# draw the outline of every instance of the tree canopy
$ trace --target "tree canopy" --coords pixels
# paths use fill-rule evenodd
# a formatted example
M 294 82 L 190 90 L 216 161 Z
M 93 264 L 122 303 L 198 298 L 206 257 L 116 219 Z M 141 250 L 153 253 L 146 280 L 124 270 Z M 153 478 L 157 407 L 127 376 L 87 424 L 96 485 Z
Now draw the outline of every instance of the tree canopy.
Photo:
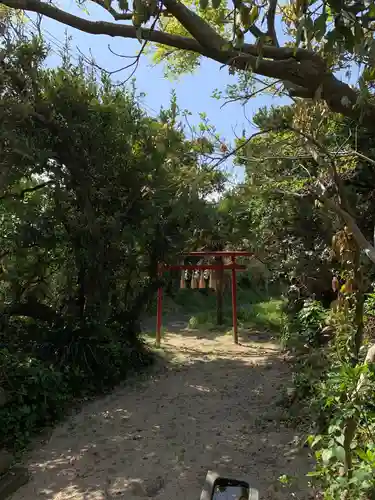
M 375 121 L 375 108 L 372 97 L 373 83 L 375 76 L 373 68 L 375 43 L 373 37 L 375 17 L 375 6 L 374 2 L 325 0 L 294 1 L 289 4 L 272 0 L 266 2 L 238 0 L 228 3 L 223 0 L 206 1 L 154 0 L 115 1 L 107 0 L 88 0 L 79 3 L 87 10 L 94 3 L 103 8 L 103 21 L 94 21 L 82 16 L 73 15 L 52 3 L 41 0 L 3 0 L 1 4 L 17 10 L 24 10 L 40 14 L 93 35 L 105 35 L 137 39 L 142 43 L 141 54 L 149 42 L 157 45 L 156 58 L 172 60 L 172 69 L 178 72 L 189 71 L 197 65 L 200 57 L 207 58 L 228 66 L 233 73 L 239 71 L 264 77 L 277 85 L 281 83 L 290 96 L 313 99 L 323 99 L 331 110 L 373 128 Z M 360 75 L 353 87 L 339 78 L 336 72 L 351 71 L 354 65 L 358 66 Z

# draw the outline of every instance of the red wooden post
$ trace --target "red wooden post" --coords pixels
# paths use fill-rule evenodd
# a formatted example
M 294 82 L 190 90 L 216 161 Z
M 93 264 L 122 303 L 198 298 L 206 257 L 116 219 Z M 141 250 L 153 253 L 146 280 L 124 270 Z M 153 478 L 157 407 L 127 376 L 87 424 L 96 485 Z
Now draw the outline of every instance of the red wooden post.
M 158 287 L 157 298 L 157 305 L 156 336 L 156 346 L 160 348 L 161 338 L 162 316 L 162 303 L 163 291 L 162 287 Z M 162 276 L 161 265 L 159 267 L 159 277 Z
M 237 297 L 236 276 L 236 269 L 234 266 L 232 269 L 232 302 L 233 334 L 234 341 L 237 345 L 238 343 L 238 339 L 237 318 Z M 232 256 L 232 262 L 234 265 L 236 260 L 235 256 Z

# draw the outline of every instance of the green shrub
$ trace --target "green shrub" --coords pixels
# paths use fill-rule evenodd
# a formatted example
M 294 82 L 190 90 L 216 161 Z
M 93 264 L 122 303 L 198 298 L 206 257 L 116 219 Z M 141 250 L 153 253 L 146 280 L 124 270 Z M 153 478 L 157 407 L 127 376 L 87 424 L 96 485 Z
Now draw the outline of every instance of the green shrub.
M 139 340 L 127 340 L 122 330 L 112 331 L 83 332 L 78 329 L 74 332 L 60 332 L 60 339 L 69 334 L 70 342 L 64 345 L 60 342 L 54 346 L 51 342 L 37 345 L 8 348 L 3 346 L 0 350 L 0 385 L 9 397 L 7 404 L 0 409 L 0 445 L 18 449 L 23 448 L 35 432 L 44 426 L 50 424 L 64 416 L 68 406 L 75 400 L 102 392 L 120 382 L 129 372 L 133 373 L 152 363 L 153 356 Z M 55 338 L 57 331 L 50 331 L 46 337 Z
M 352 311 L 348 313 L 329 311 L 324 311 L 319 304 L 309 301 L 295 317 L 287 318 L 296 330 L 291 330 L 297 339 L 305 341 L 314 347 L 303 354 L 298 353 L 293 380 L 299 404 L 303 403 L 304 414 L 309 416 L 308 423 L 313 432 L 307 440 L 315 454 L 316 464 L 315 470 L 309 474 L 312 481 L 323 493 L 324 500 L 373 500 L 375 496 L 375 481 L 373 473 L 375 469 L 375 405 L 373 401 L 373 389 L 375 382 L 373 367 L 360 363 L 354 366 L 349 356 L 341 355 L 347 351 L 340 346 L 344 340 L 347 345 L 352 335 L 353 326 Z M 322 326 L 328 322 L 335 327 L 335 337 L 329 347 L 316 348 Z M 358 385 L 361 375 L 366 375 L 365 384 L 358 391 Z M 370 302 L 367 307 L 373 307 Z
M 17 355 L 12 353 L 4 348 L 0 350 L 1 376 L 2 387 L 6 392 L 10 401 L 0 409 L 0 443 L 13 447 L 22 447 L 38 428 L 49 423 L 62 416 L 69 396 L 68 385 L 63 372 L 33 357 Z
M 368 293 L 366 297 L 364 309 L 365 310 L 365 314 L 370 317 L 375 317 L 375 293 Z
M 278 331 L 281 327 L 282 323 L 282 301 L 273 299 L 264 302 L 243 304 L 238 307 L 237 313 L 238 325 L 241 327 L 253 326 L 274 331 Z M 200 312 L 196 312 L 191 316 L 188 324 L 189 328 L 216 328 L 216 309 L 213 307 L 212 309 Z M 225 306 L 223 313 L 223 326 L 231 327 L 233 319 L 231 307 Z
M 283 346 L 297 347 L 303 344 L 307 344 L 313 346 L 319 345 L 321 331 L 325 325 L 328 313 L 319 301 L 309 299 L 304 302 L 302 309 L 296 314 L 286 314 L 285 313 L 281 339 Z
M 300 332 L 309 345 L 315 345 L 319 343 L 319 339 L 321 331 L 324 327 L 327 314 L 327 312 L 319 301 L 309 300 L 304 302 L 303 308 L 299 311 L 298 316 L 299 323 L 302 331 Z
M 245 326 L 250 324 L 272 330 L 273 331 L 279 331 L 282 325 L 282 311 L 283 301 L 281 300 L 271 299 L 266 301 L 256 303 L 245 306 L 241 306 L 238 311 L 238 320 Z
M 325 500 L 336 500 L 346 499 L 367 500 L 374 498 L 375 488 L 375 479 L 374 475 L 375 465 L 375 406 L 372 402 L 373 387 L 375 382 L 374 372 L 366 365 L 360 364 L 354 367 L 348 363 L 332 368 L 325 378 L 319 385 L 316 395 L 316 400 L 319 404 L 321 409 L 329 416 L 329 424 L 323 433 L 309 436 L 308 442 L 315 453 L 317 463 L 316 470 L 309 475 L 323 486 Z M 358 384 L 361 374 L 367 375 L 367 383 L 360 394 L 357 390 Z M 345 473 L 345 466 L 351 462 L 351 468 Z

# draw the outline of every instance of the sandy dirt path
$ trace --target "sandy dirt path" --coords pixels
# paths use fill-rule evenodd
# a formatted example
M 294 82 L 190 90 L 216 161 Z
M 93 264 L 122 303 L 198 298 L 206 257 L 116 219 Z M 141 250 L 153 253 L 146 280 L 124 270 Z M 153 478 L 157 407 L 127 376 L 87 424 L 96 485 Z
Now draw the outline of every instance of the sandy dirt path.
M 284 384 L 290 380 L 288 366 L 282 361 L 278 346 L 260 336 L 246 334 L 239 346 L 234 345 L 230 336 L 212 332 L 204 334 L 182 329 L 186 325 L 175 322 L 169 326 L 163 342 L 164 352 L 170 363 L 158 367 L 147 381 L 129 384 L 117 389 L 109 396 L 90 403 L 55 429 L 48 440 L 31 453 L 28 465 L 32 474 L 32 480 L 12 496 L 12 500 L 48 499 L 53 500 L 95 500 L 152 498 L 156 500 L 198 500 L 207 470 L 211 469 L 238 477 L 250 478 L 264 500 L 309 499 L 304 475 L 309 468 L 306 453 L 295 445 L 295 433 L 278 422 L 280 411 L 276 404 Z M 282 474 L 293 474 L 303 479 L 294 496 L 278 487 L 278 477 Z

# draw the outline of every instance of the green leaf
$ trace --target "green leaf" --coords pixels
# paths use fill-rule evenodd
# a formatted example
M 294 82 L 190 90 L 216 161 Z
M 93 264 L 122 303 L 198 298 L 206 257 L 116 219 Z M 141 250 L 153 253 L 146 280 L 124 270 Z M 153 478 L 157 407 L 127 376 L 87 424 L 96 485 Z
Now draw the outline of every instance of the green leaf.
M 324 449 L 322 452 L 322 453 L 321 457 L 324 464 L 328 464 L 333 455 L 332 449 Z
M 313 439 L 309 439 L 309 446 L 312 448 L 316 447 L 318 443 L 319 444 L 322 441 L 323 437 L 322 435 L 318 435 L 313 437 L 311 435 L 311 437 L 308 438 L 312 438 Z
M 249 20 L 250 26 L 254 24 L 258 18 L 259 16 L 259 9 L 257 5 L 254 5 L 250 12 Z
M 334 457 L 338 459 L 339 461 L 344 462 L 345 460 L 345 451 L 343 447 L 341 446 L 336 446 L 332 448 L 332 457 Z
M 326 30 L 326 26 L 327 20 L 328 15 L 324 12 L 324 13 L 317 17 L 314 23 L 315 40 L 319 41 L 322 39 L 325 34 Z
M 334 434 L 341 430 L 340 426 L 337 425 L 337 423 L 333 423 L 335 424 L 331 424 L 328 429 L 328 434 Z
M 321 473 L 320 471 L 311 471 L 306 474 L 307 477 L 320 477 Z
M 333 20 L 333 16 L 332 11 L 329 5 L 328 6 L 327 4 L 325 9 L 327 14 L 327 20 L 328 22 L 332 22 Z
M 372 472 L 364 469 L 356 469 L 358 470 L 354 470 L 352 474 L 352 482 L 354 483 L 358 483 L 360 484 L 367 480 L 371 479 L 372 474 L 370 473 Z
M 342 447 L 344 444 L 345 439 L 345 435 L 344 434 L 340 434 L 342 435 L 335 437 L 335 439 L 336 443 Z
M 285 474 L 283 475 L 281 475 L 278 480 L 279 480 L 280 483 L 284 485 L 291 485 L 292 481 L 292 477 L 289 476 Z
M 359 458 L 363 461 L 367 461 L 367 456 L 365 451 L 361 449 L 357 450 L 356 452 Z

